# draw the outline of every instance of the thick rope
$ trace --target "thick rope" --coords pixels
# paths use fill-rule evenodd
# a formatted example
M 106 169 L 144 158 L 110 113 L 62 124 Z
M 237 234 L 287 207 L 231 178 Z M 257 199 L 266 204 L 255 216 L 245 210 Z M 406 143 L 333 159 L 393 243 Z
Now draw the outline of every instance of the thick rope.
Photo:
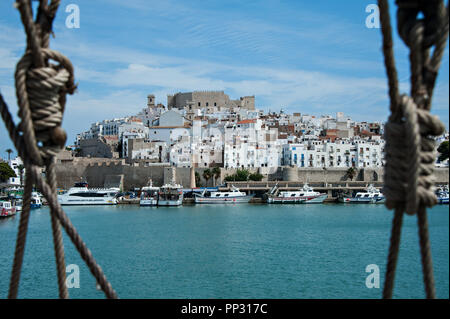
M 392 38 L 388 4 L 386 0 L 379 0 L 380 18 L 382 26 L 383 46 L 391 103 L 391 115 L 385 127 L 386 151 L 385 184 L 383 191 L 386 197 L 386 206 L 390 209 L 395 209 L 383 297 L 391 299 L 399 248 L 402 216 L 403 212 L 412 215 L 417 213 L 422 264 L 425 288 L 427 298 L 435 298 L 434 278 L 432 267 L 431 253 L 425 207 L 431 207 L 437 203 L 434 191 L 434 164 L 435 156 L 433 136 L 437 136 L 445 132 L 445 127 L 437 117 L 429 114 L 431 99 L 437 73 L 444 51 L 448 34 L 448 6 L 446 12 L 442 0 L 437 0 L 426 2 L 419 0 L 414 1 L 396 0 L 399 7 L 397 14 L 398 30 L 401 37 L 410 49 L 411 77 L 411 97 L 404 95 L 397 99 L 398 85 L 392 48 Z M 417 14 L 422 11 L 425 17 L 423 20 L 417 20 Z M 436 48 L 431 59 L 429 55 L 430 49 L 434 44 Z
M 392 113 L 396 113 L 400 96 L 399 91 L 398 77 L 396 67 L 393 49 L 392 31 L 389 14 L 385 14 L 389 12 L 389 10 L 387 1 L 379 1 L 380 19 L 381 24 L 382 28 L 381 28 L 383 36 L 383 46 L 384 60 L 388 78 L 389 93 L 390 97 L 391 104 L 390 109 Z
M 65 283 L 65 278 L 66 270 L 64 256 L 64 248 L 62 234 L 59 221 L 55 215 L 54 209 L 50 211 L 51 218 L 52 232 L 53 236 L 54 248 L 57 272 L 59 295 L 61 299 L 67 299 L 69 296 L 66 284 Z M 48 182 L 52 190 L 52 192 L 56 192 L 56 182 L 55 165 L 55 161 L 53 157 L 47 162 L 46 168 L 46 173 Z
M 17 0 L 16 4 L 20 12 L 27 36 L 27 50 L 22 58 L 17 64 L 15 77 L 16 81 L 16 93 L 19 107 L 20 125 L 16 127 L 6 104 L 0 93 L 0 111 L 10 136 L 20 156 L 24 161 L 27 179 L 25 184 L 24 203 L 20 221 L 10 285 L 9 298 L 17 298 L 27 232 L 33 183 L 37 185 L 48 201 L 50 208 L 54 246 L 60 298 L 68 298 L 67 288 L 65 284 L 65 273 L 64 250 L 60 225 L 64 228 L 98 283 L 104 292 L 107 298 L 117 298 L 117 295 L 106 278 L 101 268 L 97 263 L 58 202 L 56 194 L 56 178 L 54 168 L 54 157 L 64 145 L 66 140 L 66 135 L 61 125 L 67 93 L 72 94 L 75 89 L 72 63 L 68 59 L 59 53 L 48 49 L 49 39 L 53 21 L 60 1 L 51 1 L 49 6 L 47 0 L 41 0 L 36 24 L 32 18 L 31 1 L 23 0 Z M 45 163 L 47 171 L 47 183 L 43 180 L 39 168 Z M 50 59 L 59 63 L 58 65 L 48 63 Z
M 392 298 L 393 289 L 395 276 L 395 272 L 398 258 L 401 236 L 401 231 L 403 219 L 403 213 L 402 209 L 396 209 L 394 215 L 392 226 L 392 235 L 390 241 L 390 245 L 388 259 L 386 275 L 384 288 L 383 293 L 383 298 L 388 299 Z

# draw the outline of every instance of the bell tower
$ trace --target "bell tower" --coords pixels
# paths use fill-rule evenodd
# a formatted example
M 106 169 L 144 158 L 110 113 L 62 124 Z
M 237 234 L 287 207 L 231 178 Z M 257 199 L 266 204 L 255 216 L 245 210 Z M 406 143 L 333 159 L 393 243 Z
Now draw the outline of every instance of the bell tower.
M 150 108 L 154 108 L 156 107 L 155 102 L 155 95 L 151 94 L 150 93 L 147 97 L 147 107 Z

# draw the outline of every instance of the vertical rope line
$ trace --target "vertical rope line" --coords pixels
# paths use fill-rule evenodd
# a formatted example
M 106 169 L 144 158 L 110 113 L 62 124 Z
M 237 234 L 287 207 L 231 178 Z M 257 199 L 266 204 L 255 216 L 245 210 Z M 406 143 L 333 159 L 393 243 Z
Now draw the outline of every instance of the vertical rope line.
M 31 204 L 31 196 L 33 184 L 33 179 L 32 175 L 30 171 L 30 165 L 26 165 L 26 180 L 24 188 L 23 204 L 22 211 L 20 214 L 20 219 L 18 232 L 17 236 L 16 245 L 12 270 L 10 281 L 9 292 L 8 299 L 15 299 L 17 298 L 21 272 L 25 247 Z
M 11 115 L 1 93 L 0 94 L 0 112 L 3 120 L 8 131 L 9 135 L 15 146 L 21 158 L 26 158 L 23 156 L 25 153 L 25 146 L 23 140 L 24 139 L 20 136 L 18 131 L 15 125 Z
M 428 226 L 427 215 L 425 207 L 421 205 L 418 211 L 418 217 L 419 239 L 421 255 L 421 259 L 423 272 L 423 278 L 425 286 L 426 296 L 429 299 L 436 299 L 435 284 L 433 272 L 432 260 L 430 243 L 429 236 Z
M 390 99 L 391 103 L 390 108 L 392 114 L 396 114 L 398 110 L 399 97 L 398 78 L 397 72 L 395 64 L 395 59 L 393 49 L 392 29 L 390 21 L 389 6 L 387 0 L 378 0 L 378 2 L 380 13 L 380 19 L 383 38 L 383 44 L 384 60 L 388 78 L 388 83 Z
M 401 234 L 403 218 L 403 209 L 397 208 L 395 211 L 392 224 L 389 252 L 384 285 L 383 294 L 383 299 L 392 299 L 395 275 L 399 252 L 400 243 L 401 239 Z
M 59 221 L 55 215 L 54 209 L 51 209 L 50 212 L 53 238 L 55 258 L 56 262 L 58 284 L 59 294 L 60 298 L 65 299 L 69 298 L 68 290 L 65 281 L 66 278 L 64 254 L 64 248 L 62 234 Z M 56 176 L 54 171 L 55 165 L 54 157 L 51 157 L 46 166 L 47 180 L 52 191 L 56 193 Z
M 427 89 L 429 93 L 429 97 L 428 104 L 426 108 L 428 111 L 431 107 L 431 102 L 434 88 L 437 75 L 443 56 L 445 50 L 448 37 L 449 29 L 449 11 L 450 1 L 449 1 L 446 8 L 445 21 L 443 28 L 437 42 L 428 66 L 430 74 L 427 79 Z
M 41 53 L 41 49 L 38 36 L 37 38 L 37 31 L 33 19 L 32 13 L 31 0 L 17 0 L 18 9 L 21 13 L 21 19 L 24 26 L 27 37 L 27 50 L 30 50 L 33 54 L 33 61 L 34 67 L 40 67 L 44 66 L 44 60 Z

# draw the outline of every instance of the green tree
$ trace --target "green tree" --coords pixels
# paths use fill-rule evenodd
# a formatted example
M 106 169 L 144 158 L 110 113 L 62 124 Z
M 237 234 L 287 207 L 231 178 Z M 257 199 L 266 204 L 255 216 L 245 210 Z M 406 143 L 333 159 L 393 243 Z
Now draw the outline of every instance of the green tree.
M 221 175 L 221 171 L 219 167 L 214 167 L 212 170 L 212 175 L 214 183 L 214 187 L 216 184 L 217 180 L 220 176 Z
M 208 186 L 208 182 L 211 177 L 212 177 L 212 173 L 210 169 L 205 169 L 203 172 L 202 177 L 203 175 L 203 177 L 206 181 L 206 186 Z
M 1 162 L 0 165 L 0 182 L 6 182 L 9 178 L 13 177 L 17 177 L 14 171 L 8 164 L 9 163 Z
M 352 181 L 354 177 L 355 177 L 357 172 L 355 168 L 354 167 L 350 167 L 346 172 L 346 176 Z
M 75 148 L 74 152 L 74 156 L 76 157 L 80 157 L 81 155 L 81 148 L 77 148 L 79 147 Z
M 225 181 L 231 182 L 232 181 L 248 181 L 249 177 L 250 174 L 248 170 L 244 169 L 238 169 L 235 174 L 229 175 L 225 177 Z
M 13 150 L 11 149 L 6 149 L 6 151 L 8 154 L 8 163 L 10 160 L 11 153 L 13 153 Z
M 228 175 L 223 179 L 228 182 L 235 181 L 235 176 L 236 178 L 235 174 L 231 174 L 233 175 Z
M 236 175 L 236 181 L 247 181 L 250 174 L 248 170 L 244 169 L 238 169 L 235 175 Z
M 437 150 L 440 153 L 438 159 L 440 162 L 444 161 L 449 158 L 449 141 L 443 141 L 439 146 Z
M 248 178 L 250 179 L 248 180 L 255 181 L 260 181 L 262 180 L 264 176 L 262 174 L 258 173 L 253 173 L 251 174 L 250 174 Z

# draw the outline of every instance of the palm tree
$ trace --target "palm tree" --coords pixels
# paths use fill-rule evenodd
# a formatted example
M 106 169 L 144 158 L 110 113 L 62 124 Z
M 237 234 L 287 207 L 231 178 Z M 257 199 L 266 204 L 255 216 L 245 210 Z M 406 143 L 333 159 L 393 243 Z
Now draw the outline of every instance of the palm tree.
M 202 176 L 203 176 L 203 177 L 206 181 L 206 187 L 208 184 L 208 180 L 212 177 L 212 173 L 210 169 L 205 169 Z
M 214 184 L 214 188 L 216 184 L 216 180 L 220 177 L 221 173 L 221 171 L 219 167 L 214 167 L 212 171 L 212 175 Z
M 8 154 L 8 163 L 10 160 L 10 156 L 12 152 L 13 154 L 13 150 L 11 149 L 6 149 L 6 151 Z
M 200 187 L 201 186 L 201 182 L 200 175 L 198 172 L 195 172 L 195 182 L 197 187 Z

